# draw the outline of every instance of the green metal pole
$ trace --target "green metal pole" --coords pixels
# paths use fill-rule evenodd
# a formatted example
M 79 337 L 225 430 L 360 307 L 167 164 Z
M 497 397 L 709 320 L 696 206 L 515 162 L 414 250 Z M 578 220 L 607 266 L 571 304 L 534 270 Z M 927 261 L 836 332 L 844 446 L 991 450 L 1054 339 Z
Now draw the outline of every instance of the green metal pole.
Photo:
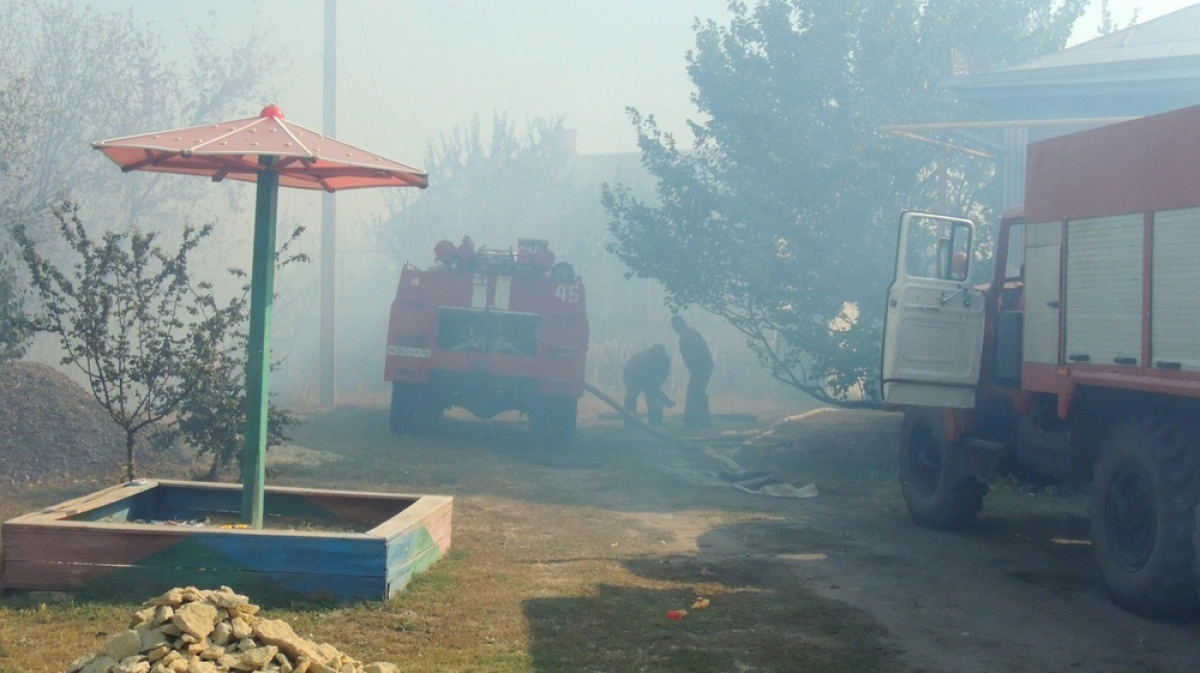
M 256 529 L 262 529 L 264 509 L 265 459 L 269 398 L 271 317 L 272 313 L 276 236 L 276 222 L 279 180 L 278 173 L 264 169 L 258 176 L 257 186 L 250 302 L 250 325 L 246 377 L 246 418 L 245 443 L 242 455 L 242 521 Z M 267 169 L 275 162 L 275 157 L 265 156 L 259 159 Z

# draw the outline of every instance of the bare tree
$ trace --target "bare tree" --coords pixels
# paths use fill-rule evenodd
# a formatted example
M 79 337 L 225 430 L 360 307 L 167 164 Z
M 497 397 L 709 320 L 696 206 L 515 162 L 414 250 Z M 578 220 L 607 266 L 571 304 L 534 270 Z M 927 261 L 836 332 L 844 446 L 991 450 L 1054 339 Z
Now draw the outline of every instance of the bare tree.
M 4 196 L 9 221 L 27 222 L 27 236 L 50 239 L 54 221 L 43 218 L 41 229 L 31 215 L 49 212 L 50 205 L 69 191 L 73 200 L 107 216 L 115 227 L 155 230 L 174 206 L 193 198 L 202 185 L 186 178 L 145 175 L 122 175 L 88 147 L 95 140 L 212 121 L 227 115 L 251 116 L 273 95 L 267 82 L 287 65 L 285 52 L 269 39 L 265 28 L 255 25 L 244 36 L 231 42 L 216 40 L 214 26 L 189 26 L 192 56 L 178 63 L 165 59 L 165 46 L 150 25 L 139 24 L 132 12 L 106 15 L 68 0 L 34 0 L 0 6 L 0 159 L 8 168 L 0 168 L 0 191 Z

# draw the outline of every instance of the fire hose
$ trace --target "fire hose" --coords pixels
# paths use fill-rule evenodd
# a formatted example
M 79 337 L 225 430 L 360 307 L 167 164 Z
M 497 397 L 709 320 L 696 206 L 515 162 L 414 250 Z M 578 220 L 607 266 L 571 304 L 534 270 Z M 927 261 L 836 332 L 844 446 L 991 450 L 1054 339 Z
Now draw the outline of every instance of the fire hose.
M 630 421 L 653 436 L 664 441 L 675 443 L 688 443 L 687 440 L 672 437 L 649 425 L 601 390 L 585 382 L 584 385 L 585 390 L 610 406 L 622 415 L 626 420 Z

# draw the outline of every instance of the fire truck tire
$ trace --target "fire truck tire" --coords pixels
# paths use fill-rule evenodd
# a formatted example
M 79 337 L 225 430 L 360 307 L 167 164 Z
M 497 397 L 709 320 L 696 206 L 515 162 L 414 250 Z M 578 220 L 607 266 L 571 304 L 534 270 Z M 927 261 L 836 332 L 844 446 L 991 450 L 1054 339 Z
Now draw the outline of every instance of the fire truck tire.
M 1200 578 L 1200 503 L 1198 503 L 1193 511 L 1196 524 L 1193 537 L 1194 573 Z M 1197 587 L 1197 600 L 1200 601 L 1200 586 Z
M 571 397 L 545 396 L 536 408 L 531 410 L 529 414 L 530 431 L 536 442 L 546 445 L 560 445 L 570 443 L 576 437 L 578 399 Z
M 559 432 L 562 442 L 572 442 L 576 437 L 577 431 L 578 399 L 571 398 L 561 401 L 559 411 Z
M 905 411 L 900 453 L 899 475 L 902 493 L 911 518 L 918 525 L 941 530 L 949 530 L 964 527 L 974 522 L 980 512 L 987 489 L 987 484 L 978 480 L 971 471 L 968 452 L 959 442 L 947 442 L 945 430 L 944 409 L 913 407 Z
M 1197 506 L 1200 496 L 1200 441 L 1182 425 L 1148 417 L 1134 418 L 1118 423 L 1101 445 L 1093 477 L 1090 509 L 1092 549 L 1112 601 L 1126 610 L 1148 617 L 1178 617 L 1196 614 L 1200 607 L 1200 581 L 1196 564 Z
M 393 434 L 417 433 L 430 431 L 435 429 L 443 411 L 436 398 L 421 386 L 394 382 L 390 410 L 390 428 Z

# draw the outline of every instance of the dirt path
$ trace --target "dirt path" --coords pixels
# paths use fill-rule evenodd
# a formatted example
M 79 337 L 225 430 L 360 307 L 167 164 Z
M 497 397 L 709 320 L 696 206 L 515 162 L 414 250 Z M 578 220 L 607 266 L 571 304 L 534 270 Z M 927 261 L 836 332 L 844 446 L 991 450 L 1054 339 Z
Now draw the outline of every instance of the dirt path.
M 523 422 L 447 419 L 438 434 L 393 438 L 383 409 L 341 408 L 306 420 L 295 438 L 302 448 L 275 453 L 270 480 L 276 484 L 456 495 L 454 553 L 410 591 L 384 605 L 335 611 L 342 617 L 317 624 L 320 611 L 290 615 L 332 641 L 353 640 L 375 659 L 426 658 L 425 670 L 564 671 L 586 670 L 751 671 L 819 670 L 892 673 L 1169 672 L 1200 670 L 1200 623 L 1151 622 L 1124 612 L 1108 603 L 1089 552 L 1083 497 L 1000 487 L 989 494 L 980 526 L 958 536 L 925 530 L 909 523 L 894 476 L 897 415 L 833 411 L 808 415 L 748 447 L 735 447 L 744 438 L 727 434 L 703 443 L 665 443 L 613 421 L 586 419 L 574 447 L 533 448 Z M 65 632 L 76 640 L 60 652 L 82 651 L 96 627 L 94 613 L 66 608 L 49 616 L 0 603 L 0 670 L 60 671 L 63 662 L 37 659 L 15 643 Z M 720 476 L 722 464 L 703 452 L 712 443 L 747 470 L 818 490 L 814 499 L 778 499 L 741 492 Z M 16 503 L 0 498 L 0 511 L 22 512 L 62 500 L 64 494 L 42 489 L 19 493 Z M 686 607 L 701 591 L 713 597 L 713 608 L 680 624 L 665 620 L 666 609 Z M 745 431 L 747 426 L 725 421 L 716 431 Z M 677 417 L 668 419 L 667 432 L 683 437 Z
M 822 596 L 846 602 L 874 616 L 915 668 L 951 673 L 1026 671 L 1159 672 L 1194 670 L 1200 665 L 1200 623 L 1153 622 L 1125 613 L 1109 603 L 1092 562 L 1082 496 L 1034 494 L 1011 488 L 995 489 L 988 497 L 980 526 L 965 534 L 945 534 L 918 528 L 908 521 L 892 473 L 897 416 L 870 412 L 833 412 L 811 417 L 791 432 L 794 448 L 741 452 L 743 466 L 785 474 L 815 483 L 822 494 L 814 499 L 782 500 L 739 494 L 743 502 L 779 518 L 768 523 L 714 529 L 701 536 L 702 558 L 774 559 L 775 582 L 798 582 Z M 677 452 L 662 471 L 699 485 L 705 483 L 703 458 L 697 458 L 689 478 L 687 452 Z
M 809 591 L 864 611 L 882 627 L 881 646 L 901 649 L 905 662 L 919 670 L 944 673 L 1058 671 L 1106 673 L 1188 671 L 1200 668 L 1200 622 L 1154 622 L 1123 612 L 1108 601 L 1091 557 L 1083 495 L 1031 492 L 1003 484 L 988 496 L 979 526 L 964 534 L 939 533 L 913 526 L 904 510 L 895 476 L 898 415 L 878 412 L 827 411 L 781 427 L 758 447 L 732 451 L 736 438 L 719 439 L 746 470 L 770 472 L 795 485 L 815 484 L 819 495 L 809 499 L 779 499 L 742 493 L 720 478 L 721 463 L 704 454 L 702 444 L 670 445 L 621 426 L 618 421 L 584 423 L 576 446 L 567 451 L 528 449 L 521 424 L 450 422 L 438 441 L 457 450 L 483 444 L 504 466 L 500 472 L 458 484 L 463 491 L 513 496 L 529 501 L 593 507 L 634 516 L 682 541 L 664 552 L 664 562 L 719 565 L 757 587 L 785 596 Z M 750 521 L 713 527 L 693 512 L 730 512 Z M 746 431 L 746 425 L 725 423 L 717 431 Z M 462 468 L 449 465 L 446 472 L 461 475 Z M 682 433 L 669 419 L 667 432 Z M 693 545 L 695 556 L 678 554 Z

